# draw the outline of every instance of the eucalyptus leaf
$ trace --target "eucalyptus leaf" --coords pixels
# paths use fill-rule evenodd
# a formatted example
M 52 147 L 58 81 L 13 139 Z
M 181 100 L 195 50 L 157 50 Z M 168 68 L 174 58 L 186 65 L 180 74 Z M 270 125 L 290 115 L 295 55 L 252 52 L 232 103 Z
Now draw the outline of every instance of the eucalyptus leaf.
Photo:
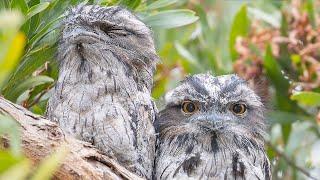
M 28 11 L 28 7 L 27 2 L 26 0 L 12 0 L 11 3 L 11 8 L 20 10 L 22 13 L 26 15 Z
M 171 5 L 176 3 L 177 2 L 179 1 L 177 0 L 158 0 L 152 3 L 147 6 L 146 10 L 152 10 L 157 9 Z
M 247 6 L 245 5 L 244 4 L 236 14 L 233 20 L 233 22 L 231 28 L 229 40 L 229 46 L 231 57 L 233 61 L 237 59 L 238 55 L 238 54 L 235 48 L 236 40 L 239 36 L 247 36 L 249 30 L 250 22 L 250 21 L 247 15 Z
M 10 151 L 0 150 L 0 174 L 4 173 L 7 170 L 11 167 L 20 162 L 24 159 L 23 157 L 19 156 L 17 156 L 11 153 Z
M 8 48 L 2 50 L 8 50 L 4 52 L 1 52 L 1 54 L 4 53 L 3 59 L 0 58 L 0 89 L 3 85 L 3 84 L 7 78 L 17 65 L 24 50 L 25 42 L 25 37 L 22 33 L 18 33 L 13 39 L 8 46 Z
M 10 100 L 15 102 L 18 97 L 25 91 L 36 86 L 48 83 L 51 83 L 55 81 L 50 77 L 46 76 L 34 76 L 36 77 L 32 77 L 26 80 L 20 84 L 14 89 L 12 89 L 10 93 L 7 97 Z
M 53 20 L 45 25 L 42 29 L 41 29 L 29 40 L 28 45 L 29 49 L 32 49 L 38 41 L 39 41 L 47 34 L 55 28 L 55 25 L 56 27 L 58 23 L 63 17 L 64 19 L 64 15 L 62 15 L 57 18 L 58 19 Z
M 189 63 L 194 66 L 198 68 L 199 69 L 203 70 L 197 59 L 184 47 L 179 43 L 177 42 L 175 42 L 175 47 L 179 54 L 187 60 L 188 62 Z
M 312 26 L 314 27 L 312 28 L 316 28 L 316 21 L 315 12 L 315 8 L 314 10 L 315 5 L 313 0 L 306 0 L 306 6 L 308 7 L 306 7 L 308 15 L 310 21 Z
M 292 112 L 282 111 L 276 110 L 271 112 L 270 111 L 267 115 L 267 118 L 269 122 L 273 124 L 277 123 L 284 124 L 290 124 L 296 121 L 311 121 L 314 119 L 308 116 L 302 115 Z
M 294 93 L 291 97 L 292 100 L 295 100 L 302 104 L 309 106 L 320 106 L 320 93 L 313 92 L 307 91 L 303 91 L 305 92 L 298 92 Z
M 279 92 L 286 92 L 286 91 L 289 87 L 289 83 L 287 79 L 284 78 L 282 71 L 280 66 L 274 57 L 273 57 L 270 45 L 268 45 L 266 49 L 266 51 L 264 59 L 264 68 L 266 69 L 267 73 L 268 76 Z
M 143 21 L 150 26 L 154 28 L 158 28 L 165 29 L 174 28 L 186 25 L 191 24 L 198 20 L 198 18 L 193 11 L 184 9 L 179 9 L 181 10 L 171 10 L 161 11 L 155 14 L 143 18 Z
M 135 9 L 136 8 L 140 5 L 141 1 L 142 0 L 120 0 L 120 4 L 121 4 L 131 9 Z
M 29 9 L 27 14 L 26 19 L 29 19 L 35 15 L 45 10 L 50 4 L 49 2 L 44 2 L 33 6 Z
M 24 160 L 20 162 L 15 164 L 8 169 L 8 170 L 1 174 L 0 175 L 0 180 L 24 180 L 28 177 L 31 170 L 31 164 L 29 160 L 25 159 Z M 3 163 L 5 162 L 0 162 Z
M 4 0 L 0 1 L 0 10 L 8 8 L 10 3 L 9 0 Z
M 56 48 L 54 47 L 44 47 L 40 49 L 29 53 L 28 56 L 22 62 L 15 71 L 4 88 L 2 92 L 5 97 L 8 98 L 11 96 L 11 91 L 17 88 L 18 85 L 22 83 L 25 79 L 27 77 L 31 75 L 34 71 L 45 63 L 45 62 L 50 60 L 53 56 L 55 52 Z

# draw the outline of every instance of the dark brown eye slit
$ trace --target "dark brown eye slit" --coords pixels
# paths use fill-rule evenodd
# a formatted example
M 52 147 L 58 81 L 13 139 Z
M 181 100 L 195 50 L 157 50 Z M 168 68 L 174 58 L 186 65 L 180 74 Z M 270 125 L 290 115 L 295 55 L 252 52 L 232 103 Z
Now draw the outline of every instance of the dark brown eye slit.
M 232 104 L 230 108 L 230 109 L 233 113 L 237 115 L 241 115 L 245 113 L 247 109 L 246 105 L 242 103 L 235 103 L 237 104 Z
M 182 111 L 187 114 L 193 114 L 199 110 L 199 107 L 197 103 L 187 100 L 185 101 L 183 101 L 181 107 Z

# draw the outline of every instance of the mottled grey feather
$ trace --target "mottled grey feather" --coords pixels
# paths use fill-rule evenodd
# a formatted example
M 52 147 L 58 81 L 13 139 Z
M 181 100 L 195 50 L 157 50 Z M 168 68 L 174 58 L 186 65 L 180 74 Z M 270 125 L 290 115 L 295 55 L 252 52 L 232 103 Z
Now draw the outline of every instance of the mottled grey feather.
M 265 133 L 264 107 L 259 97 L 248 86 L 245 81 L 234 75 L 229 75 L 214 77 L 209 74 L 199 74 L 187 78 L 181 85 L 166 94 L 166 105 L 165 109 L 161 111 L 159 117 L 156 121 L 156 129 L 159 133 L 159 143 L 157 146 L 157 154 L 154 175 L 155 179 L 249 179 L 271 179 L 270 164 L 264 149 L 264 142 L 263 137 Z M 186 100 L 190 100 L 199 104 L 199 111 L 190 115 L 181 111 L 181 103 Z M 230 105 L 239 102 L 246 104 L 247 110 L 243 115 L 236 115 L 230 111 Z
M 125 9 L 118 7 L 107 7 L 79 5 L 69 11 L 67 16 L 63 23 L 62 32 L 58 51 L 59 67 L 59 76 L 48 104 L 47 113 L 48 118 L 57 122 L 65 132 L 81 140 L 90 142 L 104 153 L 116 159 L 130 170 L 146 178 L 151 177 L 155 153 L 155 134 L 153 124 L 157 111 L 150 95 L 153 75 L 158 57 L 155 50 L 151 32 L 138 18 Z

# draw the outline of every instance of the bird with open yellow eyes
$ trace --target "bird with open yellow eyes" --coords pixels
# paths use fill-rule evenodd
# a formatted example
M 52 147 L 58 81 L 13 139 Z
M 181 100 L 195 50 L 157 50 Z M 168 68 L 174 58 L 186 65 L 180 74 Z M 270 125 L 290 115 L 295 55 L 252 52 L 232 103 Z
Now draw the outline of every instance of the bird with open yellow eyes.
M 209 74 L 198 74 L 187 78 L 177 87 L 166 94 L 166 105 L 165 109 L 161 111 L 155 123 L 157 132 L 159 133 L 159 141 L 157 147 L 157 154 L 155 164 L 154 179 L 265 179 L 271 179 L 270 164 L 264 148 L 264 142 L 263 138 L 266 128 L 264 116 L 264 106 L 259 96 L 248 85 L 245 81 L 235 75 L 227 75 L 215 77 Z

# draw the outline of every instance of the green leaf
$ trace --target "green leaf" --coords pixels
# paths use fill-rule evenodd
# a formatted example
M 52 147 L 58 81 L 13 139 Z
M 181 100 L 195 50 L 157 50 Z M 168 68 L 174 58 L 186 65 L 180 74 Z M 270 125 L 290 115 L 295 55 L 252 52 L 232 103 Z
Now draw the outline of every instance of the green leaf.
M 152 97 L 156 99 L 159 99 L 164 93 L 166 89 L 166 86 L 168 82 L 168 78 L 164 78 L 166 77 L 163 78 L 159 80 L 158 80 L 157 84 L 153 87 L 152 93 Z
M 178 42 L 174 42 L 176 43 L 174 44 L 176 49 L 181 56 L 184 57 L 185 61 L 186 59 L 188 63 L 197 68 L 201 70 L 203 70 L 197 59 L 184 47 L 179 43 Z
M 311 24 L 313 28 L 316 28 L 316 21 L 314 7 L 317 7 L 314 5 L 314 1 L 312 0 L 307 0 L 306 3 L 306 7 L 309 19 Z
M 292 100 L 295 100 L 302 104 L 309 106 L 320 106 L 320 93 L 304 91 L 305 92 L 298 92 L 294 93 L 291 97 Z
M 312 117 L 301 115 L 293 112 L 281 111 L 272 111 L 267 114 L 267 118 L 269 122 L 273 124 L 278 123 L 283 124 L 287 124 L 289 125 L 296 121 L 312 121 L 313 119 Z
M 38 4 L 43 0 L 28 0 L 28 6 L 31 7 L 37 4 Z
M 283 136 L 283 139 L 286 145 L 287 141 L 288 142 L 290 134 L 291 134 L 292 128 L 292 124 L 283 124 L 281 127 L 282 132 Z
M 176 4 L 174 3 L 178 2 L 178 0 L 160 0 L 156 1 L 147 6 L 146 10 L 152 10 L 157 9 L 168 6 L 172 4 Z
M 301 56 L 298 54 L 291 54 L 291 59 L 292 63 L 296 64 L 297 66 L 301 61 Z
M 16 9 L 22 10 L 21 11 L 22 13 L 26 15 L 26 14 L 28 10 L 28 6 L 26 1 L 24 0 L 14 0 L 12 1 L 11 2 L 11 8 Z
M 235 45 L 237 37 L 242 36 L 246 36 L 248 33 L 250 25 L 250 20 L 248 19 L 247 12 L 247 6 L 245 5 L 244 4 L 236 14 L 233 21 L 231 28 L 229 43 L 229 47 L 231 56 L 233 61 L 237 59 L 238 55 L 238 54 L 235 48 Z
M 35 172 L 33 176 L 33 177 L 29 178 L 32 180 L 41 180 L 50 179 L 50 178 L 54 173 L 56 171 L 60 164 L 67 155 L 69 152 L 69 148 L 68 150 L 66 146 L 61 146 L 63 147 L 58 148 L 55 153 L 50 156 L 43 161 Z
M 8 100 L 15 102 L 18 97 L 24 92 L 27 90 L 36 86 L 48 83 L 51 83 L 55 81 L 51 78 L 47 76 L 36 76 L 28 79 L 23 82 L 15 88 L 11 90 L 10 94 L 7 96 Z
M 281 22 L 280 31 L 282 36 L 288 36 L 289 29 L 288 24 L 286 17 L 286 13 L 283 12 L 281 15 Z
M 141 1 L 142 0 L 120 0 L 120 4 L 121 4 L 131 9 L 134 9 L 140 5 Z
M 277 15 L 278 14 L 273 14 L 267 13 L 259 9 L 255 8 L 248 8 L 248 12 L 256 19 L 263 20 L 263 21 L 268 23 L 274 27 L 276 28 L 280 28 L 281 20 Z
M 20 60 L 20 57 L 24 51 L 24 48 L 26 39 L 23 33 L 19 32 L 18 31 L 20 27 L 23 22 L 23 16 L 20 12 L 15 10 L 16 11 L 1 11 L 0 14 L 0 51 L 0 89 L 2 89 L 12 71 L 16 68 L 17 65 Z
M 13 74 L 9 81 L 6 85 L 3 91 L 3 95 L 7 98 L 9 96 L 10 96 L 12 90 L 16 89 L 18 85 L 24 81 L 26 77 L 30 76 L 35 70 L 41 66 L 47 61 L 51 60 L 51 59 L 56 51 L 56 47 L 45 47 L 38 50 L 29 53 L 29 54 L 22 63 L 21 63 Z
M 193 11 L 184 9 L 179 9 L 181 10 L 171 10 L 161 11 L 153 15 L 143 18 L 143 21 L 150 26 L 154 28 L 158 28 L 165 29 L 174 28 L 186 25 L 193 23 L 198 20 L 198 18 Z
M 29 40 L 28 44 L 28 48 L 32 49 L 38 41 L 39 41 L 47 34 L 51 31 L 53 30 L 53 29 L 62 18 L 64 18 L 63 14 L 62 16 L 60 16 L 56 19 L 50 22 L 40 30 Z
M 0 174 L 1 174 L 7 170 L 12 166 L 22 161 L 24 159 L 20 156 L 18 156 L 14 155 L 8 151 L 0 150 Z
M 287 90 L 289 87 L 289 83 L 287 79 L 285 79 L 281 71 L 281 69 L 278 63 L 274 57 L 273 58 L 271 47 L 272 46 L 268 45 L 266 51 L 264 61 L 264 66 L 267 72 L 268 77 L 269 77 L 276 88 L 279 92 L 285 92 L 285 94 L 287 94 Z
M 10 4 L 9 0 L 3 0 L 1 1 L 0 2 L 0 10 L 9 8 L 9 4 Z
M 266 51 L 264 61 L 264 67 L 267 73 L 267 75 L 270 80 L 275 87 L 276 91 L 275 95 L 277 104 L 276 103 L 276 108 L 277 108 L 282 111 L 293 111 L 297 113 L 301 113 L 302 112 L 300 108 L 293 102 L 289 99 L 288 95 L 289 83 L 287 79 L 285 79 L 279 64 L 273 56 L 272 54 L 271 47 L 272 46 L 268 45 Z M 291 124 L 283 124 L 282 127 L 283 137 L 285 142 L 287 142 L 291 131 Z
M 11 166 L 8 170 L 1 174 L 0 175 L 0 180 L 9 180 L 7 179 L 16 180 L 22 180 L 27 179 L 28 176 L 31 170 L 31 162 L 26 159 L 25 159 L 20 162 Z M 1 161 L 1 163 L 3 163 L 5 164 L 6 162 Z
M 50 4 L 49 2 L 45 2 L 43 3 L 42 3 L 32 6 L 28 11 L 26 18 L 27 20 L 34 16 L 35 15 L 45 10 Z
M 30 108 L 30 109 L 33 113 L 37 114 L 42 115 L 45 113 L 43 109 L 39 106 L 37 105 L 35 105 Z
M 22 33 L 18 33 L 13 39 L 11 43 L 9 44 L 8 45 L 7 49 L 3 49 L 3 50 L 7 50 L 6 52 L 2 52 L 0 53 L 5 55 L 4 56 L 2 60 L 0 55 L 0 89 L 3 85 L 3 84 L 11 72 L 17 65 L 24 50 L 25 42 L 25 37 Z

